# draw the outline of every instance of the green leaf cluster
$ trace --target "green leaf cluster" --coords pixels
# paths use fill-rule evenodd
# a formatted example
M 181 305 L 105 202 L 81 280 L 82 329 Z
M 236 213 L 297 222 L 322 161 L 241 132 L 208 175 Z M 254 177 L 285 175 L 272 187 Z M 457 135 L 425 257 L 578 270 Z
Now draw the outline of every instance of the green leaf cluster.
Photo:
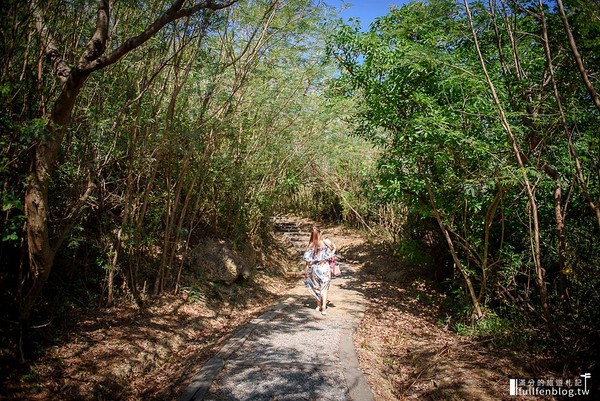
M 330 87 L 334 95 L 352 99 L 357 106 L 351 118 L 355 134 L 373 143 L 381 151 L 373 184 L 369 188 L 372 209 L 392 204 L 405 211 L 403 227 L 395 237 L 400 252 L 413 264 L 424 265 L 414 254 L 420 241 L 423 252 L 433 243 L 449 247 L 441 232 L 432 224 L 436 209 L 468 277 L 473 282 L 480 301 L 487 306 L 493 322 L 502 322 L 500 308 L 509 307 L 524 311 L 539 310 L 538 295 L 528 287 L 533 273 L 531 201 L 527 196 L 525 178 L 533 183 L 535 200 L 539 213 L 542 262 L 551 300 L 561 331 L 576 328 L 578 319 L 558 313 L 559 304 L 579 305 L 579 279 L 598 273 L 600 250 L 598 225 L 585 193 L 597 203 L 600 187 L 598 133 L 600 117 L 579 75 L 557 11 L 544 5 L 555 80 L 565 118 L 564 123 L 554 91 L 542 38 L 542 19 L 537 2 L 471 3 L 473 31 L 463 5 L 445 0 L 424 2 L 415 2 L 391 11 L 371 24 L 368 31 L 361 31 L 356 23 L 343 24 L 329 42 L 328 54 L 336 61 L 341 74 Z M 583 9 L 598 15 L 590 1 L 567 2 L 569 18 L 585 56 L 586 67 L 596 89 L 600 86 L 597 76 L 600 67 L 594 36 L 597 26 L 576 12 Z M 501 119 L 477 53 L 472 32 L 477 35 L 481 54 L 525 166 L 519 169 L 512 141 Z M 555 215 L 557 187 L 564 194 L 559 205 L 564 217 L 565 237 L 558 235 L 559 221 Z M 437 234 L 425 241 L 421 227 L 429 227 Z M 580 163 L 586 187 L 577 177 L 576 163 Z M 566 248 L 566 263 L 557 255 L 562 246 Z M 448 277 L 457 276 L 447 264 Z M 565 291 L 571 291 L 572 299 L 565 301 Z M 575 161 L 569 139 L 580 161 Z M 587 281 L 589 291 L 597 284 Z M 440 259 L 430 259 L 430 263 L 440 263 Z

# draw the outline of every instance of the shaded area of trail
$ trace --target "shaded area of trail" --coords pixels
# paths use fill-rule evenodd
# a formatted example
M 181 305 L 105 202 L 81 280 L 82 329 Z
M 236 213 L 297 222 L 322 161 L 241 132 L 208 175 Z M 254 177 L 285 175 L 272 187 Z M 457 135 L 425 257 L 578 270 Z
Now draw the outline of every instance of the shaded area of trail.
M 315 302 L 301 283 L 290 291 L 288 298 L 238 331 L 218 353 L 204 365 L 180 399 L 181 401 L 200 400 L 354 400 L 368 401 L 372 399 L 372 394 L 359 368 L 352 340 L 352 335 L 364 313 L 364 298 L 354 287 L 357 267 L 341 262 L 342 276 L 334 279 L 330 295 L 330 303 L 327 316 L 322 316 L 315 308 Z M 278 230 L 284 233 L 299 252 L 306 246 L 306 234 L 302 233 L 294 223 L 280 219 L 276 224 Z
M 391 254 L 385 243 L 338 225 L 322 227 L 336 244 L 342 257 L 342 276 L 333 280 L 330 296 L 331 304 L 326 317 L 322 316 L 314 309 L 315 302 L 301 282 L 303 267 L 300 261 L 301 251 L 307 246 L 308 232 L 314 222 L 299 217 L 277 222 L 277 229 L 286 233 L 287 245 L 297 249 L 299 285 L 288 293 L 288 298 L 235 334 L 223 349 L 205 365 L 181 400 L 366 400 L 391 401 L 412 399 L 478 401 L 509 399 L 555 400 L 553 396 L 509 396 L 509 379 L 561 377 L 561 373 L 552 369 L 543 358 L 525 350 L 515 350 L 492 347 L 484 340 L 456 334 L 448 325 L 444 293 L 437 290 L 431 272 L 405 265 Z

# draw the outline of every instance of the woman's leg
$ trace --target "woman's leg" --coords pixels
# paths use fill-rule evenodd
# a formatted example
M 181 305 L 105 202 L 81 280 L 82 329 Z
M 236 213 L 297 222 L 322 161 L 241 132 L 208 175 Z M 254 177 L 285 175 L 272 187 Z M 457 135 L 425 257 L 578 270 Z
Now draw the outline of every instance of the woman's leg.
M 326 276 L 326 280 L 322 285 L 321 290 L 322 314 L 325 315 L 326 313 L 327 306 L 328 300 L 328 294 L 331 282 L 330 278 Z
M 330 299 L 329 294 L 330 296 L 329 291 L 331 290 L 332 280 L 330 279 L 325 292 L 325 301 L 324 305 L 327 307 L 328 304 Z
M 319 311 L 321 310 L 321 306 L 320 295 L 316 285 L 318 282 L 316 274 L 316 268 L 313 264 L 310 268 L 307 262 L 306 279 L 306 283 L 307 287 L 312 294 L 316 300 L 316 310 Z

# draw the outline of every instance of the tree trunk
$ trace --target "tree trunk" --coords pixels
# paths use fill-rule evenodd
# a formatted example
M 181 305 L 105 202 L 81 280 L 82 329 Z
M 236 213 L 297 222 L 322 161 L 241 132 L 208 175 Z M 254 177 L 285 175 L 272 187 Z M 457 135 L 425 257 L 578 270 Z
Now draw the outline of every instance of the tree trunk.
M 437 222 L 446 240 L 454 262 L 456 266 L 459 270 L 464 280 L 473 305 L 475 317 L 479 318 L 483 317 L 483 313 L 481 309 L 480 303 L 472 283 L 457 254 L 452 240 L 437 208 L 434 195 L 428 180 L 424 174 L 423 176 L 430 200 L 431 207 Z
M 553 86 L 553 92 L 557 105 L 564 133 L 570 153 L 573 158 L 574 164 L 576 171 L 576 178 L 580 186 L 587 203 L 593 211 L 597 221 L 598 226 L 600 229 L 600 207 L 592 198 L 588 189 L 586 181 L 584 177 L 583 170 L 580 157 L 574 146 L 567 122 L 565 113 L 560 95 L 558 91 L 558 86 L 556 82 L 549 43 L 546 20 L 543 5 L 541 1 L 539 1 L 542 26 L 542 35 L 546 60 L 551 79 Z M 566 22 L 566 29 L 568 28 L 568 22 Z M 563 19 L 566 21 L 566 15 Z
M 553 86 L 553 92 L 556 102 L 564 132 L 570 153 L 575 161 L 576 177 L 582 176 L 580 160 L 578 155 L 574 148 L 567 123 L 566 117 L 560 96 L 558 90 L 558 86 L 555 78 L 554 69 L 549 43 L 546 20 L 542 0 L 539 1 L 542 29 L 542 35 L 547 66 Z M 556 177 L 557 185 L 555 190 L 554 199 L 555 216 L 558 244 L 559 272 L 560 282 L 559 293 L 562 301 L 566 301 L 568 297 L 567 289 L 566 268 L 566 239 L 565 228 L 566 210 L 563 212 L 562 203 L 562 189 L 560 183 L 560 178 L 557 172 Z M 589 196 L 584 180 L 579 180 L 585 197 L 592 208 L 596 213 L 599 225 L 600 223 L 600 217 L 594 203 Z
M 507 117 L 505 113 L 493 83 L 488 72 L 479 44 L 468 1 L 464 0 L 465 9 L 468 17 L 475 46 L 480 62 L 483 71 L 495 104 L 503 127 L 508 135 L 510 144 L 517 160 L 518 167 L 522 171 L 523 179 L 528 196 L 533 221 L 532 238 L 532 254 L 534 261 L 536 276 L 536 281 L 540 295 L 540 300 L 548 328 L 552 327 L 550 310 L 547 297 L 547 290 L 545 280 L 545 270 L 542 266 L 541 261 L 540 235 L 538 209 L 533 188 L 525 170 L 522 154 Z
M 178 173 L 174 190 L 174 197 L 171 201 L 171 192 L 169 183 L 169 179 L 167 176 L 167 203 L 163 249 L 159 271 L 155 280 L 154 289 L 154 295 L 164 292 L 165 277 L 167 269 L 172 269 L 173 266 L 169 264 L 170 260 L 169 256 L 171 249 L 177 246 L 178 240 L 177 232 L 175 230 L 175 223 L 177 214 L 179 207 L 184 178 L 187 173 L 189 165 L 189 153 L 186 154 L 183 164 Z
M 486 291 L 487 287 L 488 274 L 491 267 L 489 263 L 490 230 L 499 205 L 503 195 L 504 188 L 500 186 L 498 192 L 495 196 L 493 201 L 488 208 L 486 215 L 484 231 L 483 255 L 481 263 L 482 271 L 482 275 L 481 286 L 479 291 L 478 300 L 481 302 Z
M 194 192 L 195 187 L 198 177 L 196 174 L 194 177 L 190 185 L 189 185 L 177 223 L 175 230 L 176 246 L 171 247 L 171 252 L 169 258 L 169 266 L 175 266 L 175 256 L 179 239 L 183 226 L 189 205 Z M 173 292 L 176 294 L 178 292 L 181 275 L 182 271 L 183 263 L 180 263 L 179 267 L 176 274 L 173 278 L 174 280 Z M 184 248 L 187 249 L 187 246 Z M 187 235 L 186 238 L 187 241 Z M 182 259 L 183 262 L 183 256 Z
M 44 1 L 34 5 L 33 22 L 38 33 L 43 50 L 55 76 L 63 85 L 60 95 L 53 106 L 46 130 L 46 137 L 34 146 L 24 203 L 25 210 L 29 260 L 29 275 L 24 272 L 23 276 L 27 283 L 21 282 L 19 292 L 24 294 L 20 306 L 19 319 L 23 321 L 28 319 L 32 309 L 50 274 L 56 251 L 50 244 L 48 191 L 50 181 L 75 102 L 89 75 L 94 71 L 102 69 L 117 62 L 127 54 L 145 43 L 166 25 L 178 19 L 193 15 L 203 9 L 219 10 L 230 6 L 238 0 L 227 0 L 217 3 L 206 1 L 199 2 L 187 8 L 183 8 L 186 0 L 176 0 L 171 7 L 155 20 L 140 34 L 125 41 L 111 53 L 105 54 L 108 37 L 111 7 L 111 0 L 97 0 L 96 24 L 95 29 L 75 67 L 71 67 L 63 57 L 65 53 L 64 49 L 60 49 L 52 34 L 44 22 Z M 31 284 L 28 290 L 22 291 L 27 284 Z
M 25 210 L 29 260 L 29 278 L 31 282 L 31 286 L 22 299 L 19 318 L 23 321 L 29 318 L 31 311 L 49 276 L 55 256 L 56 250 L 51 246 L 48 221 L 49 206 L 48 201 L 48 194 L 50 178 L 54 170 L 56 158 L 61 146 L 75 101 L 89 75 L 73 68 L 55 104 L 46 129 L 46 137 L 35 146 L 29 174 L 25 199 Z
M 557 185 L 554 196 L 554 202 L 556 225 L 558 244 L 559 272 L 560 282 L 559 293 L 562 301 L 568 300 L 566 273 L 566 245 L 565 222 L 565 213 L 563 213 L 562 204 L 562 189 L 560 185 Z

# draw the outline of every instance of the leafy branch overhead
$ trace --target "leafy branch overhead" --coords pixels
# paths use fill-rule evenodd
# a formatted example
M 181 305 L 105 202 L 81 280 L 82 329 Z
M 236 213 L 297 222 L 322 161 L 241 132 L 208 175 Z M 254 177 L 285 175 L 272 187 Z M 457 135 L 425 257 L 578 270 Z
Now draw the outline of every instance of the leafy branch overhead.
M 210 301 L 222 295 L 192 256 L 204 243 L 227 244 L 256 268 L 230 277 L 242 292 L 253 273 L 269 281 L 268 261 L 262 252 L 271 245 L 274 215 L 291 214 L 360 227 L 380 246 L 399 258 L 383 274 L 395 277 L 417 271 L 432 280 L 445 304 L 445 326 L 477 336 L 494 327 L 532 349 L 540 344 L 582 367 L 597 359 L 598 301 L 600 258 L 600 114 L 597 91 L 600 86 L 600 9 L 592 0 L 458 2 L 451 0 L 416 2 L 393 8 L 364 29 L 357 21 L 343 22 L 333 6 L 309 0 L 156 0 L 150 1 L 6 0 L 0 11 L 0 102 L 0 199 L 2 216 L 0 256 L 1 320 L 15 323 L 15 356 L 29 337 L 27 327 L 71 313 L 70 305 L 91 309 L 131 304 L 140 309 L 165 293 L 189 294 Z M 367 272 L 377 272 L 375 259 Z
M 562 320 L 559 310 L 596 286 L 599 247 L 587 247 L 598 240 L 600 224 L 600 190 L 598 132 L 600 117 L 594 88 L 598 86 L 598 42 L 593 40 L 599 10 L 587 1 L 558 2 L 555 8 L 541 1 L 535 3 L 517 2 L 459 3 L 441 0 L 427 3 L 411 3 L 373 21 L 368 31 L 361 31 L 357 24 L 342 25 L 330 41 L 328 50 L 342 72 L 333 87 L 338 94 L 358 102 L 353 117 L 356 134 L 374 143 L 381 151 L 373 197 L 380 205 L 397 204 L 404 206 L 406 217 L 398 239 L 400 252 L 430 235 L 425 228 L 436 231 L 439 244 L 449 250 L 451 262 L 445 275 L 460 277 L 473 317 L 480 319 L 500 308 L 520 308 L 544 319 L 548 333 L 567 332 L 574 322 Z M 538 290 L 532 295 L 529 283 L 533 276 Z M 579 18 L 583 10 L 594 18 Z

